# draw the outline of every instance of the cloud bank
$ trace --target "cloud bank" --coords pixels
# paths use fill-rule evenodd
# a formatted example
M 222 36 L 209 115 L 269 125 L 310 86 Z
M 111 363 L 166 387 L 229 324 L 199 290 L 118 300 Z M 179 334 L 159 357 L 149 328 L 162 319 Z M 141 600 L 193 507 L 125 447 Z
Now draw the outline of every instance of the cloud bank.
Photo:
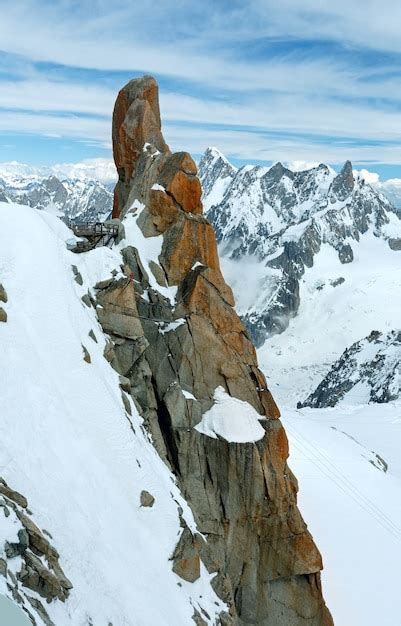
M 186 147 L 198 155 L 211 143 L 234 159 L 341 162 L 350 158 L 362 166 L 374 163 L 398 165 L 401 161 L 401 43 L 398 26 L 401 21 L 401 4 L 393 0 L 370 0 L 363 5 L 340 0 L 327 6 L 319 0 L 283 0 L 279 3 L 268 0 L 205 2 L 201 5 L 185 0 L 178 2 L 164 0 L 156 7 L 148 0 L 141 2 L 86 0 L 77 3 L 64 0 L 3 0 L 0 27 L 0 132 L 5 138 L 15 135 L 60 137 L 83 143 L 104 155 L 110 150 L 110 119 L 116 92 L 130 77 L 144 73 L 153 73 L 161 84 L 161 105 L 166 137 L 174 150 Z M 0 157 L 12 156 L 11 141 L 3 140 Z

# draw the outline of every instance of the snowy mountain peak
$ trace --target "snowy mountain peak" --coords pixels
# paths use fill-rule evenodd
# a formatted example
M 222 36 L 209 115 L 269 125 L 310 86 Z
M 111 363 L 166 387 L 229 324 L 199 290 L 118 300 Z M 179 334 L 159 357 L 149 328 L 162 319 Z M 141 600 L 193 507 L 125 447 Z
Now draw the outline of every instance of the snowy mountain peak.
M 81 162 L 73 163 L 64 163 L 46 166 L 35 166 L 15 161 L 0 163 L 0 177 L 2 177 L 9 183 L 16 179 L 43 178 L 53 175 L 61 179 L 78 179 L 83 180 L 90 179 L 98 181 L 104 184 L 109 184 L 116 181 L 116 174 L 114 162 L 110 159 L 100 158 L 94 158 L 92 159 L 87 159 Z
M 229 184 L 236 174 L 237 170 L 226 158 L 220 151 L 213 147 L 208 147 L 198 165 L 198 171 L 199 177 L 202 183 L 203 193 L 203 201 L 205 212 L 217 201 L 223 196 L 225 191 Z
M 90 178 L 71 178 L 65 177 L 61 178 L 46 170 L 41 174 L 39 170 L 18 168 L 16 164 L 5 164 L 4 171 L 0 163 L 0 199 L 4 202 L 12 202 L 50 212 L 60 216 L 65 216 L 68 220 L 91 221 L 103 220 L 108 216 L 112 208 L 113 196 L 110 188 L 98 181 Z M 24 173 L 29 171 L 29 175 Z
M 355 182 L 352 165 L 350 161 L 346 161 L 342 169 L 338 175 L 334 179 L 332 183 L 331 193 L 331 197 L 343 201 L 351 194 L 355 186 Z
M 279 162 L 269 168 L 249 165 L 234 171 L 225 170 L 222 178 L 214 164 L 209 167 L 205 158 L 199 171 L 204 187 L 204 203 L 206 215 L 215 228 L 220 245 L 228 264 L 226 271 L 230 274 L 234 267 L 230 262 L 244 258 L 255 257 L 266 266 L 259 273 L 260 281 L 256 288 L 259 297 L 250 304 L 240 296 L 238 302 L 243 318 L 257 343 L 262 343 L 269 334 L 280 332 L 286 328 L 300 306 L 299 283 L 306 269 L 312 266 L 322 246 L 327 244 L 334 249 L 341 264 L 352 263 L 354 259 L 353 245 L 367 232 L 382 239 L 395 251 L 401 247 L 401 222 L 390 202 L 376 189 L 360 177 L 354 178 L 351 161 L 347 161 L 339 173 L 322 164 L 308 170 L 292 171 Z M 236 267 L 233 286 L 245 282 L 241 271 Z
M 206 150 L 203 156 L 203 159 L 210 161 L 208 162 L 214 161 L 221 160 L 227 164 L 232 168 L 235 169 L 222 152 L 217 149 L 216 147 L 211 146 L 206 149 Z
M 268 177 L 274 180 L 280 180 L 284 175 L 290 178 L 294 178 L 294 173 L 290 170 L 285 167 L 281 162 L 276 162 L 273 166 L 269 168 L 265 175 L 266 179 Z

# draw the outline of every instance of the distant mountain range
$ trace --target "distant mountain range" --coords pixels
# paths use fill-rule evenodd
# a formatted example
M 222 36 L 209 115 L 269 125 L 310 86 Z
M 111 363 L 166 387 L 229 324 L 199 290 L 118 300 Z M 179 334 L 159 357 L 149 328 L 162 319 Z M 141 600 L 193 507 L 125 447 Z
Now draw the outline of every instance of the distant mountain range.
M 328 373 L 310 396 L 303 402 L 299 402 L 299 407 L 325 408 L 334 406 L 339 403 L 353 404 L 383 403 L 398 400 L 401 396 L 401 331 L 393 331 L 384 334 L 378 331 L 373 331 L 370 335 L 364 339 L 354 343 L 351 347 L 346 349 L 339 359 L 334 363 Z
M 39 172 L 26 174 L 28 173 L 15 171 L 2 171 L 0 165 L 0 201 L 12 202 L 47 211 L 66 218 L 71 221 L 103 221 L 109 215 L 112 208 L 114 182 L 104 183 L 97 180 L 85 177 L 77 178 L 65 178 L 61 179 L 54 175 L 44 175 Z
M 316 406 L 338 402 L 338 395 L 321 391 L 333 388 L 333 375 L 330 368 L 349 360 L 356 344 L 367 345 L 372 332 L 398 333 L 399 287 L 399 256 L 401 248 L 401 224 L 399 213 L 377 184 L 368 184 L 363 177 L 354 173 L 351 163 L 347 162 L 339 173 L 323 164 L 305 171 L 293 171 L 278 163 L 269 168 L 247 165 L 237 169 L 216 148 L 208 148 L 199 163 L 199 173 L 202 184 L 205 214 L 216 230 L 224 274 L 234 290 L 238 310 L 252 337 L 259 347 L 262 363 L 266 358 L 285 379 L 289 371 L 299 381 L 290 387 L 295 399 Z M 112 209 L 114 181 L 108 181 L 108 166 L 102 163 L 100 173 L 105 183 L 86 175 L 95 171 L 91 166 L 74 166 L 56 176 L 51 170 L 14 164 L 0 166 L 0 201 L 15 202 L 51 212 L 75 222 L 105 220 Z M 290 338 L 303 336 L 304 349 Z M 330 311 L 338 311 L 338 322 L 330 317 Z M 319 338 L 325 337 L 324 346 Z
M 291 318 L 296 315 L 300 304 L 300 282 L 307 268 L 312 267 L 317 256 L 325 248 L 332 249 L 342 266 L 354 261 L 354 246 L 367 232 L 382 240 L 393 250 L 401 248 L 401 222 L 393 205 L 378 189 L 366 183 L 363 178 L 354 176 L 351 162 L 346 162 L 339 174 L 324 164 L 305 171 L 292 171 L 278 163 L 269 168 L 247 165 L 236 170 L 217 149 L 208 148 L 199 165 L 199 171 L 204 191 L 205 214 L 214 226 L 230 279 L 235 291 L 237 282 L 244 284 L 244 270 L 253 286 L 250 300 L 247 291 L 239 296 L 239 310 L 253 338 L 259 346 L 269 337 L 286 329 Z M 332 289 L 342 284 L 343 280 L 340 275 L 330 280 Z

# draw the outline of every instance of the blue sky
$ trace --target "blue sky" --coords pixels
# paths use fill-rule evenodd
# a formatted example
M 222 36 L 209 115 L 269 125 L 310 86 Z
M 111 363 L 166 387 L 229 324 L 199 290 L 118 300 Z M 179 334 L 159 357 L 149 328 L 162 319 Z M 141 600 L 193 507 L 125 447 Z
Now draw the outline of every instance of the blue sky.
M 2 0 L 0 28 L 0 162 L 15 160 L 36 165 L 72 162 L 99 157 L 110 159 L 111 112 L 118 89 L 133 77 L 148 72 L 158 79 L 164 132 L 172 150 L 187 149 L 198 157 L 208 145 L 215 145 L 235 163 L 269 163 L 279 160 L 299 165 L 322 161 L 337 166 L 350 158 L 356 167 L 378 172 L 383 179 L 401 177 L 401 3 L 397 0 L 337 0 L 331 4 L 316 0 L 204 0 L 201 4 L 192 1 L 106 0 Z

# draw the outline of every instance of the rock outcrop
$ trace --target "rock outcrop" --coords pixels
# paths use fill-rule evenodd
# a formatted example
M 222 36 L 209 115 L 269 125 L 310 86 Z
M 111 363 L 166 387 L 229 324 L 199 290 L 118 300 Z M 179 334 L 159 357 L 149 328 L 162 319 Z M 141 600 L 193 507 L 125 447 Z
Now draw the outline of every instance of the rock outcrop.
M 297 403 L 299 408 L 308 406 L 314 408 L 332 407 L 340 402 L 352 404 L 356 403 L 386 403 L 399 399 L 401 395 L 401 333 L 398 329 L 385 334 L 378 331 L 373 331 L 365 338 L 356 342 L 346 349 L 338 360 L 334 362 L 330 370 L 317 387 L 304 402 Z
M 72 584 L 65 575 L 59 563 L 59 554 L 50 541 L 51 537 L 48 532 L 39 528 L 32 520 L 32 514 L 28 507 L 28 502 L 24 496 L 11 488 L 4 480 L 0 477 L 0 515 L 4 518 L 2 522 L 3 532 L 9 536 L 15 536 L 14 540 L 6 541 L 4 545 L 0 547 L 0 573 L 6 580 L 7 588 L 14 600 L 29 617 L 33 625 L 46 623 L 46 626 L 55 626 L 50 618 L 40 597 L 48 603 L 58 600 L 65 602 L 69 595 L 72 588 Z
M 124 389 L 130 393 L 141 413 L 146 427 L 159 454 L 173 471 L 183 494 L 192 509 L 200 534 L 193 535 L 182 520 L 182 533 L 172 558 L 174 571 L 185 580 L 197 580 L 202 562 L 210 573 L 217 573 L 212 583 L 217 593 L 227 604 L 227 614 L 221 614 L 221 624 L 279 626 L 320 626 L 333 624 L 323 599 L 320 582 L 321 558 L 296 505 L 297 482 L 287 464 L 288 442 L 279 418 L 279 412 L 257 363 L 255 348 L 234 309 L 234 298 L 221 273 L 213 228 L 202 214 L 201 189 L 195 164 L 189 153 L 171 153 L 162 136 L 156 82 L 151 76 L 129 82 L 120 92 L 114 109 L 113 128 L 114 156 L 119 177 L 115 193 L 114 216 L 123 220 L 129 243 L 123 250 L 125 278 L 117 277 L 97 286 L 97 308 L 99 320 L 111 339 L 104 356 L 126 380 Z M 194 429 L 214 404 L 214 392 L 220 386 L 227 396 L 247 402 L 259 415 L 265 433 L 257 442 L 231 443 L 228 438 L 207 436 Z M 203 623 L 201 616 L 195 612 L 195 623 Z

